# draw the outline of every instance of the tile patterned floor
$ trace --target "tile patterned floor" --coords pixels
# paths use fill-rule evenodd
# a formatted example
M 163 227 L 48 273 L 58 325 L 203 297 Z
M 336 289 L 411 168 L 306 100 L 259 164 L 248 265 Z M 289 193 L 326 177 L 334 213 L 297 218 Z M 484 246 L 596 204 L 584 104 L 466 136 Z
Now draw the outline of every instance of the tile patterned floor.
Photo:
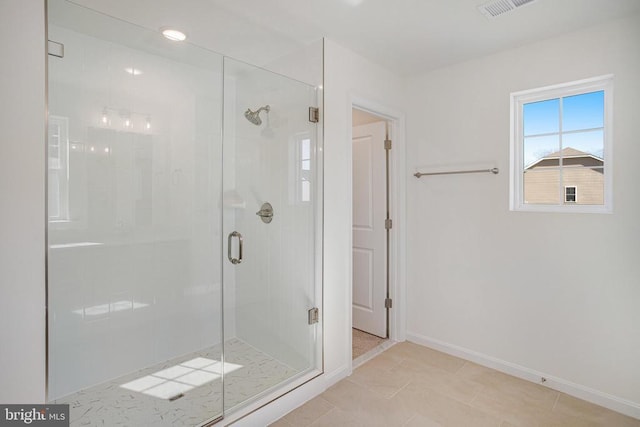
M 416 344 L 406 342 L 395 345 L 355 370 L 352 375 L 274 423 L 271 427 L 340 426 L 429 427 L 448 426 L 481 427 L 485 426 L 498 427 L 530 426 L 534 427 L 575 426 L 640 427 L 640 421 L 552 390 Z
M 73 394 L 53 403 L 70 403 L 70 426 L 129 426 L 133 427 L 154 426 L 196 426 L 220 413 L 222 406 L 222 393 L 219 364 L 210 363 L 219 360 L 221 351 L 218 346 L 180 357 Z M 250 398 L 296 375 L 298 371 L 285 365 L 238 339 L 232 339 L 225 342 L 226 360 L 229 364 L 225 364 L 225 383 L 226 391 L 224 405 L 227 411 Z M 182 391 L 184 396 L 172 401 L 166 398 Z M 123 388 L 123 384 L 131 384 L 135 390 Z M 157 397 L 164 394 L 165 398 Z M 174 376 L 176 381 L 170 381 Z

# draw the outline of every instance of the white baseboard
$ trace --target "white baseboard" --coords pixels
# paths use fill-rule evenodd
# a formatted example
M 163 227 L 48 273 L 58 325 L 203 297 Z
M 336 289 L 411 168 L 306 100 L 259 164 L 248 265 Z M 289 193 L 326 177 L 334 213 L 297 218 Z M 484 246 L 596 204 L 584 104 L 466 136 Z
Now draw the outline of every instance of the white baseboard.
M 383 342 L 375 348 L 360 356 L 352 361 L 352 370 L 357 368 L 378 355 L 390 348 L 398 342 L 388 339 Z
M 351 375 L 352 371 L 349 365 L 343 365 L 341 368 L 337 369 L 332 372 L 327 374 L 323 374 L 323 378 L 325 385 L 325 389 L 330 387 L 345 378 Z
M 626 415 L 640 420 L 640 404 L 615 396 L 560 378 L 487 355 L 471 350 L 407 331 L 407 340 L 454 356 L 459 357 L 513 376 L 536 383 Z M 542 377 L 547 381 L 542 383 Z

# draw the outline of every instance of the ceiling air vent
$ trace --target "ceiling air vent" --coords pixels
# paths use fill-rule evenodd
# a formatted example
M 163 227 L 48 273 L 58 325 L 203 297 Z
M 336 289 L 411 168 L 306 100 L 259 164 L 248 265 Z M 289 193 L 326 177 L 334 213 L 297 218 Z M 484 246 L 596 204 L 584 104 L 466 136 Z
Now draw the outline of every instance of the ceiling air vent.
M 494 18 L 501 15 L 514 10 L 525 5 L 535 2 L 537 0 L 497 0 L 482 5 L 478 7 L 478 8 L 482 14 L 489 18 Z

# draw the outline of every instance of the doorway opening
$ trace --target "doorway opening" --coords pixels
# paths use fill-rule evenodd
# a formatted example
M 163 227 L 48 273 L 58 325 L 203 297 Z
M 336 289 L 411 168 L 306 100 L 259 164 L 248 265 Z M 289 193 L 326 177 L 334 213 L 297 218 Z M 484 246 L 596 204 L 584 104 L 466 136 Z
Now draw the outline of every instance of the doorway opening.
M 391 205 L 390 166 L 392 146 L 391 138 L 392 120 L 372 112 L 353 106 L 352 111 L 352 315 L 352 360 L 368 359 L 367 355 L 378 353 L 390 337 L 390 322 L 389 311 L 393 305 L 390 295 L 390 274 L 391 266 L 390 241 L 392 230 Z

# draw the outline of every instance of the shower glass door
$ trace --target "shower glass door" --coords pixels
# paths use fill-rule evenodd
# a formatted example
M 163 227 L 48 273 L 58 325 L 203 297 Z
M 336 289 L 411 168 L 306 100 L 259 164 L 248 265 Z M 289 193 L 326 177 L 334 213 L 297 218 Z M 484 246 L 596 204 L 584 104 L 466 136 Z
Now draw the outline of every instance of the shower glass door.
M 48 0 L 48 39 L 65 46 L 48 57 L 48 401 L 70 404 L 71 425 L 119 425 L 142 426 L 194 425 L 223 416 L 221 255 L 222 133 L 222 56 L 194 46 L 165 40 L 159 32 L 150 31 L 62 0 Z
M 282 385 L 302 380 L 318 370 L 320 359 L 319 323 L 313 321 L 316 296 L 318 240 L 320 196 L 318 182 L 317 124 L 310 121 L 309 108 L 318 105 L 315 87 L 225 57 L 224 61 L 223 210 L 223 249 L 225 361 L 225 411 L 238 407 L 258 397 L 268 395 Z

